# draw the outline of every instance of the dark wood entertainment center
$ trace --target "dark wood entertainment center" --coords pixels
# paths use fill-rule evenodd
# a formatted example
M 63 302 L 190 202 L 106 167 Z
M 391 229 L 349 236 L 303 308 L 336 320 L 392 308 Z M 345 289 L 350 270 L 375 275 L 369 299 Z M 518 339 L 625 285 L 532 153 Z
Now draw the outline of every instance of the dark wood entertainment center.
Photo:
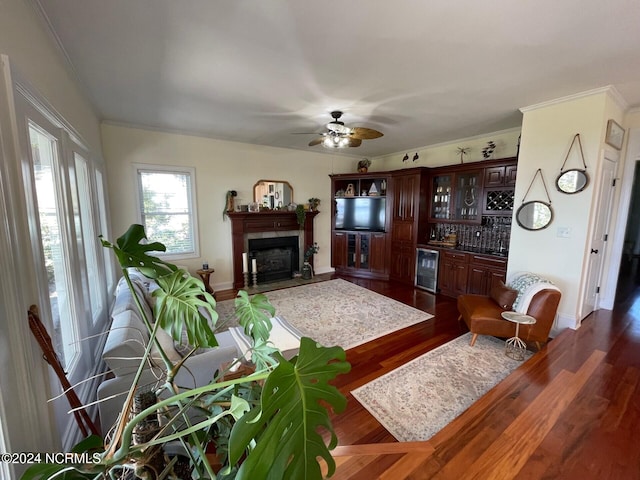
M 370 278 L 388 279 L 408 284 L 414 284 L 416 265 L 416 249 L 420 247 L 440 251 L 439 279 L 438 286 L 440 293 L 451 296 L 467 293 L 487 293 L 496 282 L 505 279 L 507 258 L 503 238 L 492 232 L 510 230 L 517 163 L 516 157 L 433 168 L 421 167 L 382 172 L 331 175 L 332 214 L 332 265 L 338 273 Z M 437 236 L 444 231 L 465 234 L 457 239 L 456 248 L 441 241 Z M 385 204 L 383 222 L 379 205 L 381 201 Z

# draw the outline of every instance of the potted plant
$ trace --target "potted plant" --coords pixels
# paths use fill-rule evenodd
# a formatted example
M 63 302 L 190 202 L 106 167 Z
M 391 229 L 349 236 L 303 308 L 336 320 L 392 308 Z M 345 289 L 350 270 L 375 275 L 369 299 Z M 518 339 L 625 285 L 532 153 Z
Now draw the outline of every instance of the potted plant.
M 367 173 L 368 169 L 371 164 L 371 160 L 367 159 L 368 158 L 364 158 L 358 162 L 357 169 L 359 173 Z
M 340 413 L 346 406 L 346 399 L 327 382 L 350 368 L 340 347 L 322 347 L 309 338 L 302 337 L 298 356 L 288 361 L 268 342 L 274 308 L 263 295 L 249 296 L 241 290 L 235 302 L 238 321 L 252 341 L 253 372 L 231 380 L 224 380 L 224 372 L 218 372 L 208 385 L 185 390 L 172 381 L 185 359 L 172 364 L 155 336 L 158 329 L 165 329 L 178 342 L 185 330 L 193 349 L 190 355 L 198 348 L 218 344 L 215 337 L 217 314 L 213 297 L 207 293 L 202 282 L 171 264 L 149 253 L 166 250 L 160 242 L 147 243 L 142 225 L 134 225 L 114 244 L 101 238 L 103 246 L 114 251 L 150 335 L 150 340 L 122 409 L 121 417 L 107 439 L 91 436 L 74 448 L 75 453 L 90 452 L 90 464 L 36 464 L 27 469 L 22 479 L 65 478 L 160 478 L 159 467 L 170 478 L 234 478 L 239 479 L 294 478 L 323 479 L 318 458 L 327 463 L 329 476 L 336 470 L 329 450 L 335 447 L 337 439 L 330 422 L 328 408 Z M 165 366 L 165 373 L 152 393 L 155 400 L 137 410 L 131 408 L 138 389 L 137 381 L 150 358 L 151 347 L 154 342 Z M 127 270 L 132 266 L 161 287 L 155 291 L 154 319 L 147 318 Z M 161 467 L 152 466 L 152 452 L 160 452 L 155 457 L 161 460 L 167 457 L 168 447 L 177 445 L 185 452 L 188 475 L 177 476 L 176 457 Z M 223 469 L 216 475 L 206 455 L 212 442 L 217 446 L 217 454 L 222 456 Z M 139 434 L 149 418 L 162 420 L 160 428 L 144 439 Z M 318 432 L 320 426 L 330 431 L 330 440 L 328 446 Z M 187 413 L 196 408 L 200 416 L 195 424 Z M 210 325 L 202 312 L 210 314 Z
M 317 243 L 313 243 L 315 244 L 310 245 L 308 249 L 304 253 L 304 260 L 301 273 L 303 279 L 309 279 L 313 278 L 313 269 L 310 260 L 313 255 L 319 251 L 319 247 Z
M 321 202 L 319 198 L 313 197 L 311 199 L 310 197 L 308 201 L 309 203 L 309 207 L 311 211 L 316 211 Z
M 306 219 L 306 213 L 305 208 L 303 204 L 298 204 L 295 209 L 296 214 L 297 218 L 297 221 L 301 230 L 305 228 L 304 227 Z

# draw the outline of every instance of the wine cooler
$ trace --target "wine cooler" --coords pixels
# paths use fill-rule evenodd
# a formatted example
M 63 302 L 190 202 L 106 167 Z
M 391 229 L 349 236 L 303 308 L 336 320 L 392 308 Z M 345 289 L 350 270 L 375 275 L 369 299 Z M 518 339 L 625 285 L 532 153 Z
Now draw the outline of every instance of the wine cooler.
M 439 253 L 437 250 L 432 250 L 419 248 L 417 249 L 416 262 L 415 286 L 436 294 L 437 284 Z

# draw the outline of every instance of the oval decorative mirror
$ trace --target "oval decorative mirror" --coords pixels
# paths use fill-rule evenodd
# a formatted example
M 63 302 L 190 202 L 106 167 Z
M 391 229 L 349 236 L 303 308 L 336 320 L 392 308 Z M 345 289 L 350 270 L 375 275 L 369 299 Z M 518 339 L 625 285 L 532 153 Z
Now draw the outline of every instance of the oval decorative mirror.
M 575 134 L 563 163 L 560 169 L 560 173 L 556 180 L 556 187 L 558 191 L 567 194 L 573 194 L 581 192 L 587 187 L 589 180 L 586 170 L 587 170 L 587 166 L 585 160 L 580 138 L 580 134 Z M 576 141 L 578 145 L 583 168 L 565 169 L 565 166 L 569 158 L 569 156 Z
M 559 191 L 568 194 L 574 194 L 580 192 L 585 189 L 589 182 L 589 178 L 586 171 L 581 169 L 571 169 L 560 172 L 556 180 L 556 186 Z
M 271 209 L 282 208 L 293 202 L 293 189 L 289 182 L 280 180 L 267 180 L 261 179 L 254 186 L 254 202 L 263 207 Z
M 518 209 L 516 213 L 516 220 L 519 226 L 527 230 L 534 231 L 544 229 L 551 223 L 553 216 L 551 205 L 541 201 L 530 201 L 522 204 Z

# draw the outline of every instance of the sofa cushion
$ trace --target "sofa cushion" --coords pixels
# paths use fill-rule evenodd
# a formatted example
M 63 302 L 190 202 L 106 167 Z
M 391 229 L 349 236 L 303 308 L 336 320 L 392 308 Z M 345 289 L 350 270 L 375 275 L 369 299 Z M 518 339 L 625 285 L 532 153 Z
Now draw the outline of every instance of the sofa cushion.
M 135 372 L 140 362 L 149 338 L 147 329 L 137 314 L 130 310 L 125 310 L 113 317 L 113 321 L 103 351 L 103 359 L 109 368 L 117 376 L 124 375 Z
M 162 328 L 158 328 L 156 332 L 156 337 L 158 342 L 169 359 L 174 365 L 182 359 L 182 355 L 175 349 L 173 339 L 168 332 Z M 157 345 L 154 341 L 150 354 L 152 362 L 157 366 L 164 368 L 164 365 Z
M 517 290 L 507 287 L 501 280 L 498 284 L 493 287 L 490 291 L 490 296 L 499 306 L 505 310 L 511 310 L 518 294 Z
M 119 282 L 116 288 L 116 300 L 111 313 L 112 317 L 116 316 L 126 310 L 130 310 L 139 316 L 139 312 L 131 291 L 128 286 L 124 277 L 122 277 Z M 149 295 L 148 286 L 139 279 L 132 277 L 132 283 L 133 289 L 140 302 L 140 303 L 147 318 L 150 322 L 154 322 L 153 308 L 146 299 Z

